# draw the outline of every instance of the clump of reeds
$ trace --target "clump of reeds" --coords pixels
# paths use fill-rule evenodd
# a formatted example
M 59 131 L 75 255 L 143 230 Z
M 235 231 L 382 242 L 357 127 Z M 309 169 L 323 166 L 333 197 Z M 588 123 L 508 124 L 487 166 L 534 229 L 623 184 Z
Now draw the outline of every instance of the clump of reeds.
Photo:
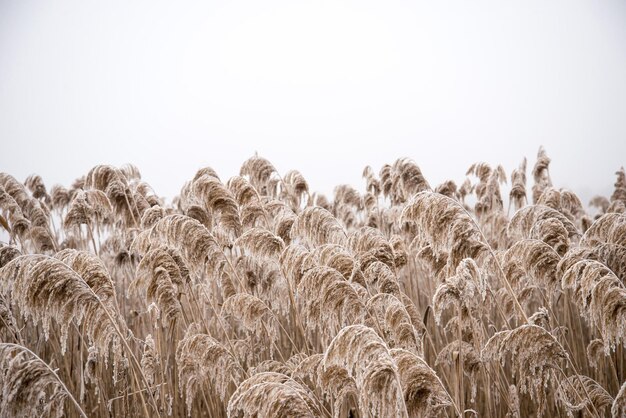
M 199 168 L 171 204 L 156 194 L 134 166 L 97 166 L 70 185 L 48 187 L 40 176 L 32 175 L 22 181 L 0 172 L 0 417 L 32 416 L 257 417 L 423 417 L 626 416 L 626 176 L 620 168 L 612 195 L 593 198 L 594 216 L 574 192 L 560 188 L 550 174 L 550 157 L 541 148 L 529 176 L 526 158 L 508 177 L 504 167 L 481 161 L 471 165 L 463 177 L 432 187 L 415 161 L 401 158 L 376 170 L 368 166 L 363 172 L 364 188 L 338 184 L 331 198 L 314 192 L 304 176 L 294 169 L 282 174 L 272 163 L 256 154 L 244 162 L 237 176 L 224 180 L 210 167 Z

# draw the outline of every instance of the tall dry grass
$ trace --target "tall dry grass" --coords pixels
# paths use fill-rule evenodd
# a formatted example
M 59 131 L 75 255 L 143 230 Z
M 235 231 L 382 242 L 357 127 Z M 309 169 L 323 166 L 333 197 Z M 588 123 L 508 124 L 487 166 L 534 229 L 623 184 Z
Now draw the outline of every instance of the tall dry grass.
M 36 174 L 21 183 L 9 174 L 0 174 L 0 223 L 7 241 L 0 245 L 0 416 L 291 417 L 427 417 L 626 416 L 626 174 L 620 169 L 612 196 L 592 199 L 593 217 L 573 191 L 556 188 L 549 174 L 550 157 L 540 148 L 528 186 L 526 158 L 511 174 L 485 163 L 472 164 L 460 186 L 451 180 L 432 188 L 415 162 L 403 158 L 378 170 L 365 167 L 363 192 L 345 184 L 336 187 L 333 201 L 311 191 L 302 174 L 294 170 L 281 176 L 270 162 L 256 155 L 244 162 L 239 175 L 224 182 L 211 167 L 200 169 L 170 205 L 155 193 L 135 167 L 96 166 L 68 188 L 56 185 L 49 190 Z

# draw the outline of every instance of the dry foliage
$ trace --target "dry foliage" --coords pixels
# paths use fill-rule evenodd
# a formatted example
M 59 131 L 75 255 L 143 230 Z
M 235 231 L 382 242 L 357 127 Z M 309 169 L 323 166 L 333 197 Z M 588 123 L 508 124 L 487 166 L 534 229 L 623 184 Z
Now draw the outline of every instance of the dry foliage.
M 0 172 L 0 347 L 0 417 L 36 416 L 253 417 L 304 417 L 563 416 L 626 417 L 626 175 L 619 169 L 613 195 L 592 199 L 590 213 L 572 191 L 555 187 L 549 171 L 550 157 L 540 148 L 527 189 L 527 159 L 508 176 L 502 167 L 480 162 L 471 165 L 460 183 L 449 180 L 433 188 L 415 162 L 405 158 L 383 166 L 378 173 L 369 165 L 363 172 L 365 190 L 338 184 L 333 200 L 312 192 L 301 173 L 292 169 L 283 175 L 268 161 L 257 154 L 244 162 L 238 175 L 224 182 L 211 167 L 199 169 L 170 204 L 155 194 L 134 166 L 96 166 L 72 185 L 47 188 L 41 176 L 33 175 L 22 181 Z

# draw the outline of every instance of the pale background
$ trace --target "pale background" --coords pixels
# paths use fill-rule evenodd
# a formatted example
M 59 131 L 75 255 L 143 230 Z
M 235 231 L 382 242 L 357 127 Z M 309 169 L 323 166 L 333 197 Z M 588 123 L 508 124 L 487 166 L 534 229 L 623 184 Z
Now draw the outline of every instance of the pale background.
M 415 160 L 433 186 L 448 178 L 461 182 L 468 166 L 475 161 L 503 164 L 508 173 L 527 155 L 530 170 L 540 143 L 554 160 L 550 170 L 556 186 L 571 188 L 587 199 L 596 193 L 610 194 L 616 170 L 626 162 L 626 1 L 600 1 L 394 1 L 154 1 L 0 1 L 0 168 L 22 180 L 35 171 L 50 185 L 58 182 L 66 185 L 98 163 L 135 163 L 158 193 L 172 198 L 199 167 L 210 165 L 225 179 L 237 173 L 242 162 L 257 150 L 283 172 L 293 168 L 301 170 L 313 189 L 330 194 L 337 183 L 349 183 L 362 189 L 361 170 L 367 163 L 375 168 L 404 155 Z

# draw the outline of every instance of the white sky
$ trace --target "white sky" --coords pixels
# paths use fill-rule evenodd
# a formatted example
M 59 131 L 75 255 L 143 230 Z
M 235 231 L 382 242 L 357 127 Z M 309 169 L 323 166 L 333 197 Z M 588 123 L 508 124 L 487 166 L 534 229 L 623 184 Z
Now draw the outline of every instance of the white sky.
M 199 167 L 210 165 L 225 179 L 237 173 L 242 162 L 257 151 L 283 172 L 293 168 L 300 170 L 313 188 L 329 194 L 337 183 L 350 183 L 362 189 L 361 170 L 367 163 L 375 168 L 405 155 L 416 160 L 433 186 L 448 178 L 461 182 L 468 165 L 479 160 L 504 165 L 508 173 L 527 155 L 531 169 L 538 146 L 543 143 L 552 159 L 551 173 L 556 186 L 570 187 L 586 198 L 597 192 L 611 193 L 615 170 L 626 163 L 626 1 L 600 1 L 416 1 L 155 1 L 10 1 L 0 0 L 0 168 L 22 180 L 35 171 L 50 185 L 59 182 L 66 185 L 98 163 L 135 163 L 158 193 L 172 198 Z

